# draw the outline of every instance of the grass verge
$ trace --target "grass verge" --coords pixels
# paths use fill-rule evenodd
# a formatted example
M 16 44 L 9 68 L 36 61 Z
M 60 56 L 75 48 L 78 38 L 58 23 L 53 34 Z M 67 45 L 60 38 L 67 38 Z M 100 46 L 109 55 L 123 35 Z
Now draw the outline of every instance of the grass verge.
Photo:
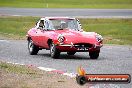
M 17 7 L 32 8 L 125 8 L 123 9 L 128 8 L 132 8 L 132 0 L 0 0 L 0 7 Z
M 11 39 L 13 38 L 14 39 L 24 39 L 27 31 L 34 26 L 35 26 L 35 22 L 39 19 L 36 17 L 13 17 L 1 16 L 0 19 L 0 35 L 4 37 L 7 37 Z
M 87 19 L 79 19 L 81 23 L 83 28 L 85 31 L 89 31 L 96 32 L 100 34 L 104 37 L 104 43 L 109 44 L 118 44 L 123 45 L 125 44 L 132 45 L 132 19 L 114 19 L 116 18 L 110 19 L 105 19 L 107 18 L 103 19 L 104 18 L 98 19 L 100 18 L 96 19 L 91 18 Z M 2 39 L 4 37 L 11 39 L 23 39 L 27 38 L 25 36 L 28 30 L 34 26 L 36 21 L 39 20 L 39 17 L 13 17 L 1 16 L 0 19 L 0 38 Z
M 65 77 L 67 76 L 63 76 L 59 74 L 51 73 L 43 71 L 42 71 L 34 67 L 23 66 L 19 65 L 10 64 L 5 62 L 1 62 L 0 60 L 0 88 L 63 88 L 61 87 L 66 88 L 81 88 L 77 84 L 75 80 L 76 79 Z

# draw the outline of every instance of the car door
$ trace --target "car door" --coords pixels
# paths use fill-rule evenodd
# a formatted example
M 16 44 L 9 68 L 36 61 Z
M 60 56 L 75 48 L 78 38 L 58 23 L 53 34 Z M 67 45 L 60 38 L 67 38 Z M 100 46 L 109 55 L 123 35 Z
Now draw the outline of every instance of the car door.
M 44 25 L 43 26 L 45 27 L 41 28 L 38 28 L 37 33 L 38 33 L 38 37 L 39 45 L 40 46 L 44 48 L 47 48 L 47 39 L 48 41 L 47 34 L 46 25 L 44 19 L 43 21 Z M 42 21 L 42 20 L 41 19 L 41 21 Z
M 38 33 L 38 29 L 39 21 L 35 24 L 37 25 L 33 28 L 32 29 L 31 33 L 32 35 L 31 36 L 33 41 L 35 45 L 39 45 L 38 40 L 38 35 L 39 37 Z

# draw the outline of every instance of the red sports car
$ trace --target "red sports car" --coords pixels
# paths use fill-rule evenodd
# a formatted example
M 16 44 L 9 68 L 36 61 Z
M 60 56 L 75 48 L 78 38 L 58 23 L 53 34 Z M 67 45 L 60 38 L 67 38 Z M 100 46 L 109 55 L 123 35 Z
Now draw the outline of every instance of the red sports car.
M 29 53 L 32 55 L 36 55 L 38 52 L 38 51 L 43 49 L 50 50 L 50 54 L 52 58 L 57 58 L 59 57 L 61 52 L 67 52 L 68 55 L 73 55 L 77 52 L 89 52 L 89 55 L 91 59 L 97 59 L 99 56 L 101 46 L 102 48 L 102 43 L 103 39 L 102 36 L 94 32 L 86 32 L 82 30 L 81 25 L 78 19 L 74 18 L 64 17 L 46 17 L 42 18 L 37 22 L 35 27 L 29 30 L 27 34 L 28 46 Z

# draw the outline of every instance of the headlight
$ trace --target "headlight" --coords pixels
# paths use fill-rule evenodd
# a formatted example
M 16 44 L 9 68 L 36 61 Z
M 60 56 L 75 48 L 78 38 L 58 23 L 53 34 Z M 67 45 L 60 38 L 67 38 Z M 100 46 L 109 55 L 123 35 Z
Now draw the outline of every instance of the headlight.
M 64 43 L 65 37 L 61 34 L 59 34 L 57 40 L 58 38 L 59 43 L 62 44 Z
M 99 42 L 102 42 L 103 41 L 103 37 L 101 35 L 97 34 L 96 36 L 96 40 Z

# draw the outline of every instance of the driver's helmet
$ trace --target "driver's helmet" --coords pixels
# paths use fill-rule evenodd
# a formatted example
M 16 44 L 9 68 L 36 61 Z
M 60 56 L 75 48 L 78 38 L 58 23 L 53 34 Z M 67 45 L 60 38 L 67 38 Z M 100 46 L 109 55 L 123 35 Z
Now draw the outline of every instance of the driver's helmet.
M 67 28 L 68 28 L 68 24 L 64 21 L 62 21 L 60 26 L 62 29 Z

